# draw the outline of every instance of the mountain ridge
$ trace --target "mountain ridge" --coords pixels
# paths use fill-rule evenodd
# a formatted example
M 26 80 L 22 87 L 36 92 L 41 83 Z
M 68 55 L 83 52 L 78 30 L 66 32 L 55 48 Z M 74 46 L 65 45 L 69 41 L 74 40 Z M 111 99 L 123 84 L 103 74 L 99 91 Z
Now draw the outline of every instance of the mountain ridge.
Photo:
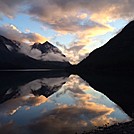
M 70 63 L 66 60 L 50 60 L 54 57 L 51 56 L 50 58 L 48 55 L 47 59 L 50 59 L 45 61 L 41 58 L 46 58 L 44 54 L 43 56 L 39 49 L 38 51 L 36 50 L 32 51 L 33 53 L 31 56 L 30 52 L 31 54 L 31 50 L 30 46 L 28 46 L 24 47 L 22 44 L 17 41 L 11 40 L 5 37 L 0 35 L 0 69 L 41 69 L 63 69 L 68 66 L 70 66 Z M 63 58 L 61 54 L 61 58 L 58 53 L 54 55 L 55 58 L 57 54 L 58 55 L 57 57 L 62 59 Z M 37 53 L 39 58 L 35 58 L 34 55 L 36 55 Z M 43 57 L 40 58 L 40 56 L 41 56 Z M 23 52 L 22 50 L 23 47 Z M 64 58 L 66 58 L 65 56 Z M 58 48 L 57 49 L 58 51 Z
M 92 71 L 96 71 L 115 72 L 122 72 L 126 70 L 128 72 L 133 70 L 134 66 L 134 52 L 133 54 L 134 48 L 134 39 L 133 41 L 134 35 L 131 33 L 134 33 L 134 21 L 131 21 L 130 23 L 123 28 L 121 32 L 116 35 L 116 36 L 109 40 L 106 44 L 90 53 L 88 57 L 87 57 L 74 67 L 77 71 L 82 73 L 87 72 L 90 70 Z

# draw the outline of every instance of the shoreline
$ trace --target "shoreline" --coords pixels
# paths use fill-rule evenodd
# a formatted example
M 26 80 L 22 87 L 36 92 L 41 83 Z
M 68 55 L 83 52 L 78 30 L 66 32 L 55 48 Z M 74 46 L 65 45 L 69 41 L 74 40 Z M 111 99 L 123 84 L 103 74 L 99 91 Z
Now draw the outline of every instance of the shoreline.
M 133 121 L 122 123 L 116 124 L 111 126 L 105 127 L 101 127 L 95 130 L 90 132 L 85 132 L 81 134 L 134 134 L 134 120 L 131 120 Z

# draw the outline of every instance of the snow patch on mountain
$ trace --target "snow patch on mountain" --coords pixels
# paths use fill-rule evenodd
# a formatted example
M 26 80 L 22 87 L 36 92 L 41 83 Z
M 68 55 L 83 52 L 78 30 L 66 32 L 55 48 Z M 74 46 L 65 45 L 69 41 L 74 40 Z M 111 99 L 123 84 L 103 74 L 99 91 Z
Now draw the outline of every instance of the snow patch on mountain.
M 13 47 L 7 44 L 5 44 L 9 51 L 12 51 L 13 49 Z
M 67 58 L 62 54 L 60 50 L 57 49 L 59 48 L 50 49 L 49 47 L 49 50 L 45 50 L 44 48 L 43 53 L 40 49 L 36 48 L 32 48 L 31 50 L 31 46 L 26 45 L 28 44 L 22 44 L 24 45 L 20 45 L 20 47 L 19 52 L 29 56 L 30 57 L 31 57 L 38 60 L 47 61 L 55 61 L 68 62 Z
M 32 47 L 31 52 L 33 57 L 33 53 L 34 54 L 38 57 L 35 58 L 37 58 L 44 61 L 55 61 L 68 62 L 68 61 L 65 55 L 63 55 L 61 51 L 56 47 L 52 45 L 52 44 L 47 41 L 48 42 L 42 43 L 44 44 L 39 43 L 35 43 L 35 44 L 30 47 Z
M 30 46 L 26 44 L 22 44 L 24 45 L 20 45 L 20 47 L 19 52 L 33 58 L 39 60 L 41 60 L 41 55 L 42 55 L 41 51 L 37 49 L 32 49 L 31 51 L 31 46 Z
M 49 61 L 64 62 L 69 63 L 67 57 L 63 54 L 62 53 L 57 47 L 48 42 L 48 41 L 42 44 L 40 43 L 36 43 L 32 45 L 30 45 L 18 42 L 18 41 L 11 40 L 6 38 L 2 36 L 0 36 L 0 49 L 2 52 L 11 53 L 9 54 L 13 53 L 13 55 L 17 54 L 17 53 L 19 54 L 20 53 L 25 55 L 31 58 L 38 60 L 45 61 Z

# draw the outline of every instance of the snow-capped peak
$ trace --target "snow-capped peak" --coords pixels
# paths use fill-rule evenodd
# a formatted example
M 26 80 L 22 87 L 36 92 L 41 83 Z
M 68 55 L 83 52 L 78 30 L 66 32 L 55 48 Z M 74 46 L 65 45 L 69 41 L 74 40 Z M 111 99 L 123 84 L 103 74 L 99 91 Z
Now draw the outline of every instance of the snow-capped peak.
M 33 51 L 37 50 L 41 52 L 40 59 L 44 61 L 56 61 L 67 62 L 68 61 L 64 54 L 62 54 L 62 53 L 58 48 L 47 41 L 46 42 L 42 44 L 40 43 L 36 43 L 33 45 L 32 46 L 31 51 L 35 50 Z

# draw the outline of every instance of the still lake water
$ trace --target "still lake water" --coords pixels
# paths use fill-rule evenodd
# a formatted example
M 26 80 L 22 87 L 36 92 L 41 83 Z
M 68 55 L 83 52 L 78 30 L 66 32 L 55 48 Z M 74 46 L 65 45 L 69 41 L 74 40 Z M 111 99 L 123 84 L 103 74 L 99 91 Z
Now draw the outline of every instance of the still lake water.
M 117 123 L 130 121 L 131 119 L 122 109 L 103 94 L 90 87 L 88 83 L 87 83 L 77 75 L 71 75 L 69 76 L 61 74 L 59 75 L 49 75 L 51 74 L 43 75 L 37 75 L 35 74 L 31 75 L 27 75 L 20 73 L 21 74 L 14 75 L 14 74 L 0 78 L 1 82 L 0 83 L 0 134 L 38 134 L 36 133 L 43 134 L 70 134 L 81 133 L 85 131 L 91 131 L 97 127 L 106 125 L 111 125 Z

